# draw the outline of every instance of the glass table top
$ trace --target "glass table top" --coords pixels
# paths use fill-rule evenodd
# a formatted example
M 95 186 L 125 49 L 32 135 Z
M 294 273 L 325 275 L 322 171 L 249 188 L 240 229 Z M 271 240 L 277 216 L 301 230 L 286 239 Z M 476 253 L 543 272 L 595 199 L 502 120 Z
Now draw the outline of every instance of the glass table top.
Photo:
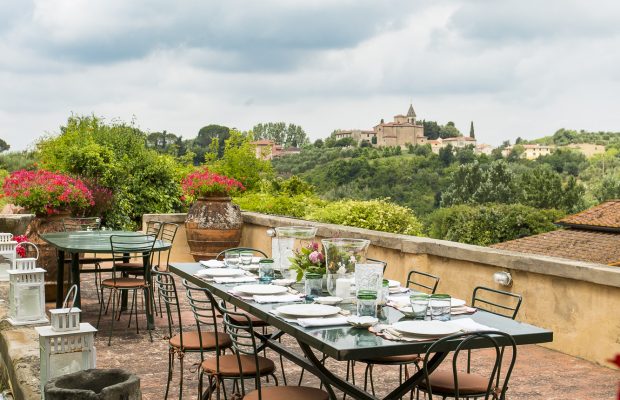
M 122 231 L 99 231 L 61 232 L 48 233 L 40 235 L 42 239 L 62 251 L 73 252 L 105 253 L 111 251 L 110 236 L 115 235 L 136 236 L 144 234 L 142 232 Z M 154 246 L 154 250 L 164 250 L 171 247 L 171 243 L 160 240 L 157 240 Z

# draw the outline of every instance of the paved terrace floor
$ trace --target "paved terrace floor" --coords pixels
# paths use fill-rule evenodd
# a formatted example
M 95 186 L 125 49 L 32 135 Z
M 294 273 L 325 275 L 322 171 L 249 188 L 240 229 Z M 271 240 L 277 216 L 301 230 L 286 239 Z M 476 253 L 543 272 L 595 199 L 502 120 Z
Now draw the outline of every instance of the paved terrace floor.
M 510 384 L 507 398 L 520 400 L 615 399 L 620 372 L 535 345 L 519 346 L 516 366 Z M 101 333 L 96 340 L 98 368 L 122 368 L 140 376 L 144 400 L 156 400 L 163 399 L 165 390 L 167 371 L 167 343 L 164 337 L 166 330 L 165 318 L 156 317 L 156 328 L 153 334 L 153 343 L 149 342 L 144 315 L 140 314 L 138 319 L 141 327 L 140 334 L 135 334 L 135 323 L 126 331 L 127 315 L 122 315 L 120 323 L 116 321 L 111 346 L 107 346 L 107 336 L 111 317 L 107 315 L 102 318 Z M 84 321 L 95 324 L 99 307 L 96 298 L 92 275 L 82 275 L 87 280 L 83 285 L 82 305 Z M 375 390 L 380 397 L 390 391 L 398 381 L 398 367 L 376 367 L 375 372 Z M 197 375 L 188 368 L 198 360 L 198 355 L 190 354 L 185 357 L 185 381 L 184 398 L 196 398 L 197 390 Z M 289 384 L 298 380 L 300 368 L 285 360 L 285 369 Z M 185 302 L 182 307 L 184 311 L 182 316 L 184 325 L 191 329 L 194 323 L 191 312 Z M 328 367 L 344 377 L 346 363 L 328 360 Z M 178 399 L 178 363 L 172 383 L 170 399 Z M 303 385 L 318 387 L 319 380 L 306 372 Z M 363 379 L 363 364 L 358 364 L 356 374 L 358 385 Z M 284 338 L 284 342 L 294 346 L 293 340 Z M 278 355 L 268 353 L 269 357 L 276 360 Z M 278 377 L 281 381 L 280 367 L 277 362 Z

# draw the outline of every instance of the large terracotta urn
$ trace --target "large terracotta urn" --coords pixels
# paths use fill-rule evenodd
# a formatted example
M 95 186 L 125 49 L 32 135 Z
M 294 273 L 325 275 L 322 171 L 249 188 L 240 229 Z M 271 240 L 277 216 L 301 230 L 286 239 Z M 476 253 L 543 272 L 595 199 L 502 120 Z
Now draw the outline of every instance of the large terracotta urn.
M 188 211 L 185 223 L 188 244 L 195 261 L 206 260 L 214 258 L 222 251 L 239 245 L 243 223 L 240 209 L 237 205 L 233 204 L 230 197 L 225 195 L 197 198 Z
M 46 270 L 45 277 L 45 297 L 47 302 L 56 301 L 56 293 L 58 265 L 57 252 L 56 248 L 50 245 L 40 237 L 41 234 L 53 232 L 64 232 L 63 219 L 69 217 L 71 213 L 64 213 L 46 216 L 37 216 L 32 220 L 27 229 L 25 234 L 30 242 L 34 243 L 38 247 L 40 254 L 37 262 L 37 266 Z

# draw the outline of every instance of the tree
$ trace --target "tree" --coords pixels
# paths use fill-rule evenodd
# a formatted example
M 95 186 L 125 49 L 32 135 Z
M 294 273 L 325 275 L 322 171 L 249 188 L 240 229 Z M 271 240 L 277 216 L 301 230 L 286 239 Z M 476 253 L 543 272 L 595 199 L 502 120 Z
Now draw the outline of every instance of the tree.
M 322 139 L 318 139 L 314 142 L 314 146 L 317 148 L 322 148 L 324 145 L 324 143 Z
M 424 135 L 430 140 L 435 140 L 440 137 L 441 127 L 434 121 L 428 121 L 424 120 L 423 119 L 422 124 L 424 128 Z
M 0 138 L 0 153 L 5 151 L 8 150 L 9 150 L 10 146 L 9 144 L 4 141 L 4 140 Z
M 447 146 L 439 149 L 439 155 L 438 153 L 439 158 L 443 165 L 447 167 L 447 166 L 451 165 L 454 161 L 453 147 L 450 144 Z
M 520 186 L 522 190 L 520 202 L 533 207 L 549 209 L 552 208 L 561 209 L 567 212 L 574 212 L 583 209 L 585 205 L 583 198 L 585 188 L 576 181 L 574 177 L 570 177 L 565 185 L 563 185 L 561 176 L 556 172 L 547 166 L 539 166 L 523 173 L 520 178 Z
M 475 138 L 474 126 L 473 121 L 471 121 L 470 126 L 470 130 L 469 135 L 471 138 Z
M 550 165 L 555 172 L 569 174 L 574 176 L 578 176 L 580 171 L 588 166 L 588 162 L 585 156 L 580 152 L 571 149 L 559 148 L 551 154 L 537 158 L 537 162 Z
M 604 178 L 601 182 L 595 189 L 594 194 L 597 200 L 601 202 L 608 200 L 616 199 L 620 199 L 620 174 L 616 175 L 609 175 Z
M 272 140 L 277 144 L 282 145 L 285 147 L 300 147 L 309 142 L 306 134 L 302 127 L 291 123 L 287 125 L 285 122 L 269 122 L 267 123 L 259 123 L 253 127 L 252 131 L 256 139 L 265 139 Z
M 224 150 L 225 142 L 230 136 L 230 130 L 228 127 L 214 124 L 210 124 L 201 128 L 198 133 L 197 137 L 194 139 L 192 149 L 197 155 L 197 159 L 198 163 L 204 162 L 204 155 L 208 148 L 210 147 L 213 140 L 217 140 L 219 144 L 217 154 L 218 157 L 222 157 Z
M 462 136 L 461 132 L 456 128 L 454 122 L 450 121 L 445 125 L 440 127 L 440 131 L 439 136 L 443 139 L 453 137 L 457 137 Z

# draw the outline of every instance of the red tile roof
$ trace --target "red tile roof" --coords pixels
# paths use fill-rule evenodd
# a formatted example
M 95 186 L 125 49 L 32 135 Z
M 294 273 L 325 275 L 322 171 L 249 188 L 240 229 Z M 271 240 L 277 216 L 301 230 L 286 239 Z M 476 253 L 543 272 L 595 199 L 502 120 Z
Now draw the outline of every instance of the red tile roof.
M 543 255 L 608 265 L 620 262 L 620 234 L 616 233 L 585 230 L 581 229 L 567 229 L 554 231 L 491 245 L 492 248 L 526 253 Z
M 595 230 L 615 231 L 620 233 L 620 200 L 612 200 L 601 203 L 597 206 L 591 208 L 576 214 L 568 216 L 556 222 L 560 225 L 569 227 L 584 228 Z

